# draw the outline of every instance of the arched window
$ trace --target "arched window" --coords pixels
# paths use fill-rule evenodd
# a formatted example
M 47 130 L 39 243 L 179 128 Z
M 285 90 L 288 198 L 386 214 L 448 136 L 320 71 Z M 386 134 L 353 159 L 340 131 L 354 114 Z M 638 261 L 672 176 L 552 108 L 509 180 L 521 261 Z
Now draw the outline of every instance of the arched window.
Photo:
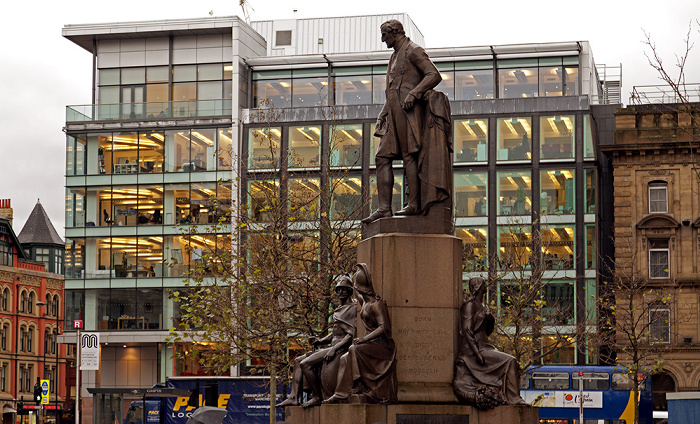
M 669 213 L 668 204 L 668 183 L 664 181 L 653 181 L 648 184 L 648 197 L 649 213 Z
M 5 288 L 4 288 L 2 292 L 2 310 L 4 311 L 8 311 L 9 301 L 9 289 Z
M 19 308 L 19 312 L 23 313 L 25 312 L 26 300 L 26 292 L 24 291 L 22 291 L 20 295 L 20 301 Z
M 58 331 L 56 328 L 53 332 L 52 343 L 51 348 L 51 352 L 53 355 L 57 355 L 58 353 L 58 345 L 57 341 L 58 337 Z
M 30 327 L 27 332 L 27 341 L 26 345 L 27 349 L 27 352 L 32 352 L 33 338 L 34 329 Z
M 25 350 L 26 336 L 26 330 L 24 326 L 23 325 L 20 329 L 19 340 L 20 344 L 19 349 L 20 352 L 24 352 Z
M 49 346 L 50 340 L 50 333 L 48 329 L 45 329 L 44 340 L 44 354 L 50 354 L 50 344 Z
M 57 319 L 60 315 L 59 314 L 59 296 L 58 294 L 54 296 L 53 297 L 51 304 L 52 312 L 52 316 L 57 317 Z
M 47 316 L 51 316 L 52 294 L 48 293 L 46 295 L 46 302 L 45 300 L 46 306 L 46 312 Z
M 35 301 L 35 296 L 33 292 L 30 292 L 28 297 L 27 308 L 27 313 L 29 314 L 33 314 L 33 310 Z
M 3 324 L 0 333 L 0 349 L 4 351 L 7 351 L 7 343 L 9 326 L 7 324 Z

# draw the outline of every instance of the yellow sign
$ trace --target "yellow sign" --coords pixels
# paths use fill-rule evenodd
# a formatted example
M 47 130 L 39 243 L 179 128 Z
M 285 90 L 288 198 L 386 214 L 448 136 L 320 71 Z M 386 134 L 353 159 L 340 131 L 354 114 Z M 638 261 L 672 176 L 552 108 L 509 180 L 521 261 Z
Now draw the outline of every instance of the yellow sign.
M 42 380 L 40 381 L 41 389 L 41 405 L 48 405 L 49 403 L 49 393 L 50 385 L 49 380 Z

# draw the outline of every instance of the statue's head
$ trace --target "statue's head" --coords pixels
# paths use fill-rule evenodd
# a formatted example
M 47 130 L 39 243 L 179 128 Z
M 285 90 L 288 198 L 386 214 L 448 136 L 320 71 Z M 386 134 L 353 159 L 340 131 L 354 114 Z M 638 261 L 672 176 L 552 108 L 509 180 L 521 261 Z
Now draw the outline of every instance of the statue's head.
M 364 263 L 357 263 L 357 270 L 353 277 L 354 288 L 358 293 L 369 296 L 376 297 L 370 275 L 367 265 Z
M 478 277 L 472 277 L 469 281 L 469 288 L 470 296 L 473 296 L 481 289 L 486 287 L 486 282 L 484 278 L 480 277 L 476 276 Z
M 386 31 L 396 35 L 406 35 L 402 24 L 399 20 L 392 19 L 385 22 L 381 24 L 380 28 L 382 31 L 386 30 Z
M 344 290 L 347 290 L 348 294 L 351 294 L 353 289 L 353 284 L 351 278 L 347 275 L 341 275 L 336 281 L 335 292 L 339 294 Z
M 395 47 L 397 40 L 405 36 L 405 32 L 401 23 L 397 20 L 390 20 L 385 22 L 380 26 L 381 32 L 381 39 L 383 43 L 384 41 L 389 49 Z

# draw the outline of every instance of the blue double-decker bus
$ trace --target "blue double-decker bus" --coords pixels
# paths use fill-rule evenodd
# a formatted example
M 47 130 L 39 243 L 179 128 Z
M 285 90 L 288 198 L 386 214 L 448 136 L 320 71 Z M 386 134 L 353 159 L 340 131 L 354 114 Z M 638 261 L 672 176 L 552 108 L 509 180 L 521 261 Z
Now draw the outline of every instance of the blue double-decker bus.
M 579 388 L 580 378 L 578 373 L 583 372 L 583 412 L 584 424 L 634 424 L 633 391 L 634 379 L 614 367 L 606 366 L 542 366 L 530 369 L 521 377 L 521 395 L 529 404 L 539 407 L 539 416 L 541 424 L 579 424 L 580 393 Z M 652 424 L 652 389 L 649 377 L 639 391 L 639 424 Z

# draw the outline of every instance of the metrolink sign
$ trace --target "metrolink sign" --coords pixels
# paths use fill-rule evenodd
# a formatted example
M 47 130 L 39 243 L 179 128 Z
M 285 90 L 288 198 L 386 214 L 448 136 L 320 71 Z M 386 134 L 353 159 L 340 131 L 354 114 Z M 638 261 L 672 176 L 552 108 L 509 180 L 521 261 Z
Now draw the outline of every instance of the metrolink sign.
M 100 352 L 99 333 L 82 333 L 80 336 L 80 357 L 81 355 L 80 366 L 80 370 L 99 370 L 100 356 Z

